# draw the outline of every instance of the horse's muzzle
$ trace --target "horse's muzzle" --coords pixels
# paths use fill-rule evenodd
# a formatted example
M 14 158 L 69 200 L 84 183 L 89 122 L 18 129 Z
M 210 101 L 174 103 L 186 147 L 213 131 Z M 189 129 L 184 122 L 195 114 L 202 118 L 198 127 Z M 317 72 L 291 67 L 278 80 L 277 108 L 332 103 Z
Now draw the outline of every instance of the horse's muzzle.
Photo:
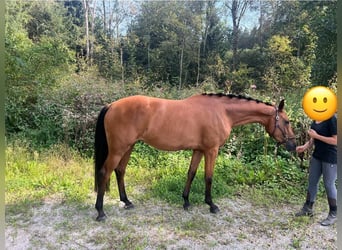
M 292 152 L 296 151 L 296 143 L 292 140 L 288 140 L 290 141 L 286 141 L 285 147 L 287 151 Z

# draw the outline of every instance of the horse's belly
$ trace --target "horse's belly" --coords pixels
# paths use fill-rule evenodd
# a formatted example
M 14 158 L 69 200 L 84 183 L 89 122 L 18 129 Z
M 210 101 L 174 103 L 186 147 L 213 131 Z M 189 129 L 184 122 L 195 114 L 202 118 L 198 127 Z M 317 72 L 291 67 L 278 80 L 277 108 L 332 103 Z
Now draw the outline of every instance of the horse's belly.
M 160 150 L 170 151 L 174 151 L 188 149 L 193 149 L 200 148 L 201 146 L 200 140 L 199 140 L 194 137 L 187 136 L 180 133 L 180 134 L 173 133 L 171 134 L 166 135 L 161 134 L 152 136 L 153 135 L 149 135 L 142 138 L 140 139 L 151 146 L 156 148 Z

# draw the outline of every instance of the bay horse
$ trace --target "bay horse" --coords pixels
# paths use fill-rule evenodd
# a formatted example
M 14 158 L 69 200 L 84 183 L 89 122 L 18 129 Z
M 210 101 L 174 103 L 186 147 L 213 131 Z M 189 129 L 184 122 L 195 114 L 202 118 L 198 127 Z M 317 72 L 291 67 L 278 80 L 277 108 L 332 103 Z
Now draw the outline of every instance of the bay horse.
M 137 141 L 142 141 L 160 150 L 173 151 L 188 149 L 193 151 L 192 157 L 183 194 L 184 203 L 183 207 L 187 210 L 190 205 L 189 200 L 190 188 L 200 162 L 203 156 L 205 161 L 205 201 L 210 207 L 210 212 L 217 213 L 220 209 L 212 202 L 211 191 L 214 168 L 219 149 L 226 141 L 233 127 L 250 123 L 259 123 L 263 125 L 268 133 L 280 144 L 284 144 L 288 151 L 294 151 L 296 146 L 294 134 L 287 116 L 284 110 L 284 100 L 281 101 L 278 107 L 252 98 L 228 94 L 199 94 L 180 100 L 170 100 L 139 95 L 120 99 L 104 107 L 98 116 L 95 135 L 95 191 L 97 191 L 96 208 L 98 212 L 97 221 L 105 220 L 106 216 L 103 210 L 103 200 L 105 192 L 109 187 L 110 176 L 115 170 L 120 199 L 128 210 L 134 206 L 127 198 L 124 180 L 125 170 L 134 146 Z

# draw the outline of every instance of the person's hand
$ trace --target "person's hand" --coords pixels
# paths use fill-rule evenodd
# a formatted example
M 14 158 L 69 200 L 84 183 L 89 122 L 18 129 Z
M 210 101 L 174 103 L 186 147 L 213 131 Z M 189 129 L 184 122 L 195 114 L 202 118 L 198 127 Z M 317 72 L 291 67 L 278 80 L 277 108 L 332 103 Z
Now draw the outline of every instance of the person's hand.
M 296 147 L 296 151 L 297 153 L 301 153 L 305 151 L 306 149 L 305 145 L 301 145 L 303 146 L 298 146 Z
M 311 138 L 316 139 L 317 135 L 318 135 L 316 131 L 312 129 L 311 128 L 308 132 L 308 134 Z

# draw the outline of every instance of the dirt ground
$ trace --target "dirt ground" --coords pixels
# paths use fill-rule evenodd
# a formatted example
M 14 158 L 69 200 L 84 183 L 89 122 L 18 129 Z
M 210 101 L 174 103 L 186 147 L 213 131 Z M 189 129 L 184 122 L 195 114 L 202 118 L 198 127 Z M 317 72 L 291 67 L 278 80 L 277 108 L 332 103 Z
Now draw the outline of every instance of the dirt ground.
M 12 211 L 6 215 L 6 249 L 14 250 L 35 249 L 130 249 L 337 249 L 337 238 L 336 225 L 329 227 L 323 227 L 318 223 L 327 216 L 326 207 L 318 208 L 313 218 L 295 218 L 293 215 L 301 206 L 282 206 L 271 208 L 253 205 L 240 197 L 234 197 L 230 199 L 221 199 L 216 202 L 221 211 L 217 214 L 210 214 L 207 204 L 193 205 L 189 211 L 184 211 L 181 205 L 171 205 L 158 200 L 135 200 L 135 209 L 125 210 L 120 202 L 105 198 L 105 211 L 108 217 L 105 222 L 95 222 L 96 212 L 93 204 L 67 205 L 57 198 L 47 199 L 43 204 L 28 209 L 24 212 L 16 213 Z M 94 195 L 88 200 L 96 200 Z

